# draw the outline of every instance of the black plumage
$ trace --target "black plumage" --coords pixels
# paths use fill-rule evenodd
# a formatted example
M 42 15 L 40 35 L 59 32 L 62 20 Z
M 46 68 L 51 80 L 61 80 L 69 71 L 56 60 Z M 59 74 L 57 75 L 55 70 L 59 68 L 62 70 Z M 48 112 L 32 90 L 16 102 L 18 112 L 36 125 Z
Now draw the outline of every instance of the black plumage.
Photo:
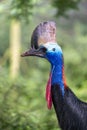
M 52 95 L 52 99 L 54 106 L 55 110 L 59 123 L 60 126 L 62 130 L 87 130 L 87 104 L 79 100 L 75 95 L 70 89 L 71 88 L 66 87 L 65 89 L 65 93 L 63 97 L 59 86 L 57 85 L 59 84 L 55 84 L 51 87 L 52 89 L 51 88 Z

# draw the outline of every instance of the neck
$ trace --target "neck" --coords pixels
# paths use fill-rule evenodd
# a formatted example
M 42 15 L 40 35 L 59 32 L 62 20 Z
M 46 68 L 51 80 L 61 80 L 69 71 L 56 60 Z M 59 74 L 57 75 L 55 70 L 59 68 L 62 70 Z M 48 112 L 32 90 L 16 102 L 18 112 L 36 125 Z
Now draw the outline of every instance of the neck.
M 57 84 L 58 84 L 58 85 L 60 88 L 62 92 L 63 95 L 64 93 L 64 88 L 67 86 L 66 83 L 64 72 L 64 65 L 63 58 L 61 58 L 60 62 L 56 62 L 55 65 L 52 65 L 52 85 Z

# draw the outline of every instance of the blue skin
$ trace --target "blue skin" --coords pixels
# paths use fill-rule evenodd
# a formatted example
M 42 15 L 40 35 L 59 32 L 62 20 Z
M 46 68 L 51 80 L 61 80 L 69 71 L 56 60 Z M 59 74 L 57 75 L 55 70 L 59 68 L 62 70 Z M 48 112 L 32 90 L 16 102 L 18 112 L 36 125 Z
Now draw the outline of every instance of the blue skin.
M 45 56 L 46 59 L 51 63 L 51 67 L 52 81 L 52 85 L 56 84 L 60 84 L 59 85 L 62 91 L 63 96 L 64 94 L 64 85 L 62 77 L 62 73 L 63 61 L 63 54 L 61 49 L 59 45 L 55 43 L 56 44 L 49 44 L 49 46 L 45 46 L 47 49 Z

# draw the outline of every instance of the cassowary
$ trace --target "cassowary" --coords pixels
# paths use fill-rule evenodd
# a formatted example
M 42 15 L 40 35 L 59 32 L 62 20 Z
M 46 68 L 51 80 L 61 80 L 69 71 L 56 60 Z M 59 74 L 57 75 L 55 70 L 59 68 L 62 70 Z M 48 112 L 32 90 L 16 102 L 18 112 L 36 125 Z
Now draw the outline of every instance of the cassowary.
M 46 89 L 46 97 L 48 108 L 51 109 L 52 103 L 53 103 L 58 120 L 60 127 L 63 130 L 87 130 L 87 103 L 80 101 L 70 89 L 67 85 L 66 82 L 64 72 L 64 66 L 63 53 L 60 46 L 57 44 L 56 39 L 56 29 L 55 22 L 49 21 L 45 22 L 43 22 L 38 25 L 35 29 L 32 35 L 31 42 L 31 49 L 22 54 L 21 56 L 35 56 L 47 59 L 50 63 L 51 65 L 51 69 L 50 73 L 49 78 Z

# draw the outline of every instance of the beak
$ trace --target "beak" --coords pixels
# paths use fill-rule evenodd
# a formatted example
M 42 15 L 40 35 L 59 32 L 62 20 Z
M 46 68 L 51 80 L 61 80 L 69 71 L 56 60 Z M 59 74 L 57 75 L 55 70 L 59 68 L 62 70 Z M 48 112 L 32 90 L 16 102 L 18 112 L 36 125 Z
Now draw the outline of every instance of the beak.
M 46 48 L 41 46 L 42 47 L 37 48 L 39 49 L 31 48 L 29 48 L 31 49 L 27 51 L 20 55 L 23 57 L 28 56 L 35 56 L 44 58 L 45 54 L 47 49 Z

